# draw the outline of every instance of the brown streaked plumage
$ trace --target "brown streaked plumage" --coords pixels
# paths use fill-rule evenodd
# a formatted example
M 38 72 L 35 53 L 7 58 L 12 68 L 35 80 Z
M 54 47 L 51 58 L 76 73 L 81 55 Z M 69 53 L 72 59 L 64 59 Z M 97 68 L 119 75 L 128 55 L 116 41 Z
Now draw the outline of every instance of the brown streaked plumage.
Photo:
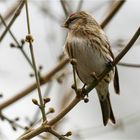
M 81 80 L 84 84 L 88 85 L 92 83 L 94 79 L 92 75 L 93 71 L 98 76 L 103 72 L 109 63 L 113 61 L 114 57 L 112 52 L 110 46 L 109 42 L 104 32 L 99 25 L 92 16 L 83 11 L 72 14 L 72 15 L 69 16 L 64 25 L 64 27 L 69 29 L 66 41 L 65 48 L 68 55 L 70 59 L 74 57 L 77 61 L 76 66 L 76 70 L 77 74 Z M 110 119 L 114 124 L 115 122 L 115 118 L 112 109 L 109 94 L 109 84 L 113 77 L 114 75 L 114 87 L 117 94 L 119 94 L 119 81 L 117 67 L 115 67 L 112 71 L 107 74 L 103 80 L 99 82 L 99 83 L 96 87 L 96 91 L 97 91 L 101 107 L 104 125 L 106 125 Z

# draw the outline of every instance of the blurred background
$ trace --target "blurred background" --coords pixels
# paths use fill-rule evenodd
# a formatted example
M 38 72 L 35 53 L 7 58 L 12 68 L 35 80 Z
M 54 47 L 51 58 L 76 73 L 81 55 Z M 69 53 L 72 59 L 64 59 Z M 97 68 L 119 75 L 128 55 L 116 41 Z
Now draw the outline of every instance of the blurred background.
M 111 100 L 114 113 L 117 121 L 116 125 L 109 124 L 105 127 L 103 126 L 101 112 L 99 102 L 95 90 L 92 90 L 89 95 L 89 102 L 86 104 L 82 101 L 71 110 L 55 127 L 56 131 L 64 135 L 67 131 L 72 131 L 72 135 L 69 139 L 80 140 L 99 140 L 112 139 L 116 140 L 127 139 L 140 139 L 140 101 L 139 103 L 140 95 L 140 91 L 139 87 L 140 79 L 140 37 L 131 49 L 124 57 L 118 66 L 120 80 L 121 94 L 116 96 L 111 82 L 110 86 Z M 63 49 L 67 32 L 67 30 L 61 27 L 66 18 L 62 4 L 60 0 L 29 0 L 29 10 L 31 30 L 34 40 L 33 44 L 36 62 L 41 75 L 43 76 L 49 73 L 57 65 L 58 65 L 63 58 Z M 11 43 L 16 43 L 8 32 L 0 43 L 0 106 L 6 101 L 19 93 L 35 82 L 35 79 L 32 68 L 20 49 L 12 46 Z M 41 115 L 37 107 L 32 102 L 32 98 L 38 99 L 37 89 L 35 90 L 23 98 L 1 110 L 0 111 L 0 140 L 16 140 L 24 131 L 24 127 L 32 125 L 32 123 L 40 119 Z M 135 0 L 126 0 L 118 12 L 107 25 L 104 29 L 109 39 L 115 56 L 122 50 L 138 28 L 140 24 L 140 2 Z M 53 76 L 49 82 L 40 87 L 44 97 L 50 97 L 51 101 L 46 105 L 46 113 L 51 108 L 55 108 L 55 113 L 49 114 L 47 119 L 50 119 L 57 115 L 71 100 L 74 96 L 74 92 L 71 88 L 73 81 L 71 64 L 68 64 Z M 65 0 L 66 7 L 69 13 L 72 13 L 76 11 L 83 10 L 88 12 L 93 15 L 96 20 L 100 23 L 105 19 L 108 14 L 113 8 L 118 1 L 106 0 Z M 19 42 L 26 37 L 27 31 L 25 7 L 23 7 L 22 11 L 10 29 L 18 41 Z M 14 15 L 13 9 L 17 9 L 20 0 L 0 0 L 0 13 L 5 19 L 6 24 L 8 24 Z M 57 139 L 53 136 L 43 134 L 39 137 L 32 138 L 36 140 L 47 139 L 53 140 Z M 23 49 L 30 60 L 30 54 L 28 45 L 26 42 Z M 0 37 L 5 29 L 5 27 L 0 19 Z M 81 86 L 82 82 L 79 82 L 79 86 Z M 17 116 L 19 119 L 17 122 Z

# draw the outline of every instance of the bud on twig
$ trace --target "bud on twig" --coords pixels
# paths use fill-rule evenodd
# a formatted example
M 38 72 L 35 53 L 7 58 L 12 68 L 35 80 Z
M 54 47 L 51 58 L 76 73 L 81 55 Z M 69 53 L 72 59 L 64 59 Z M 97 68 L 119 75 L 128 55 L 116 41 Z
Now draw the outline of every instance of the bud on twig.
M 25 44 L 25 40 L 23 39 L 21 39 L 21 45 L 23 46 Z
M 14 43 L 10 43 L 10 47 L 13 48 L 17 47 L 16 46 Z
M 51 99 L 47 97 L 47 98 L 42 99 L 44 100 L 44 104 L 48 103 L 48 101 L 49 103 Z
M 29 127 L 27 126 L 25 126 L 25 130 L 29 130 Z
M 36 99 L 32 99 L 32 101 L 35 105 L 39 105 L 37 100 Z
M 61 84 L 62 83 L 65 76 L 65 75 L 64 71 L 57 79 L 57 82 Z
M 18 121 L 19 121 L 19 117 L 17 117 L 13 120 Z
M 89 102 L 89 99 L 88 98 L 84 98 L 84 102 L 87 103 Z
M 64 136 L 68 137 L 72 135 L 72 132 L 70 131 L 68 131 Z
M 43 66 L 41 64 L 39 67 L 40 72 L 43 68 Z
M 75 86 L 76 85 L 72 84 L 71 88 L 75 90 Z
M 55 111 L 55 109 L 53 108 L 49 108 L 49 112 L 48 110 L 49 113 L 54 113 Z
M 26 36 L 26 42 L 31 43 L 35 40 L 33 39 L 32 34 L 31 36 L 30 34 Z
M 34 74 L 32 73 L 29 74 L 30 77 L 34 77 Z
M 18 129 L 14 126 L 12 126 L 12 129 L 15 131 Z
M 0 92 L 0 98 L 4 97 L 3 96 L 2 92 L 1 94 Z

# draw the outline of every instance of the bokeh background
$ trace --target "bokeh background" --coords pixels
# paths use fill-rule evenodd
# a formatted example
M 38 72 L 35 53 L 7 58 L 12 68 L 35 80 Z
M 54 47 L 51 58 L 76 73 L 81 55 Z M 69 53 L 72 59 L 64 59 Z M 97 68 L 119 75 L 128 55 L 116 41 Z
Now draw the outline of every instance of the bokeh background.
M 73 132 L 71 139 L 78 140 L 99 140 L 112 139 L 116 140 L 127 139 L 140 139 L 140 88 L 140 67 L 135 68 L 131 66 L 124 66 L 118 65 L 118 68 L 120 80 L 121 94 L 118 96 L 114 94 L 114 90 L 112 84 L 110 86 L 111 100 L 114 113 L 117 121 L 116 125 L 109 124 L 105 127 L 103 126 L 101 112 L 99 103 L 95 89 L 89 95 L 89 102 L 86 104 L 82 101 L 74 108 L 68 114 L 57 126 L 57 131 L 62 134 L 66 133 L 68 130 Z M 41 74 L 44 75 L 53 69 L 59 61 L 59 59 L 62 54 L 67 31 L 61 27 L 66 18 L 63 9 L 59 0 L 29 0 L 29 10 L 31 27 L 31 31 L 35 41 L 33 43 L 36 60 L 38 67 L 42 66 Z M 33 71 L 18 48 L 11 48 L 10 43 L 14 41 L 8 33 L 0 44 L 0 91 L 3 95 L 3 98 L 0 98 L 0 104 L 2 103 L 35 81 L 35 77 L 28 76 L 33 73 Z M 127 0 L 119 11 L 114 17 L 104 30 L 109 38 L 115 56 L 119 53 L 131 38 L 139 26 L 140 24 L 140 2 L 136 0 Z M 72 75 L 72 69 L 69 63 L 68 65 L 53 77 L 51 81 L 41 87 L 42 93 L 46 92 L 47 96 L 51 98 L 51 102 L 46 107 L 46 112 L 51 107 L 55 108 L 56 112 L 47 116 L 51 118 L 57 114 L 68 102 L 65 98 L 74 96 L 74 94 L 71 90 L 71 86 L 73 82 Z M 9 118 L 12 119 L 19 117 L 20 119 L 18 123 L 23 126 L 28 126 L 35 117 L 37 108 L 32 102 L 32 98 L 38 99 L 37 90 L 35 90 L 29 95 L 1 111 Z M 74 12 L 79 8 L 92 14 L 99 23 L 101 23 L 111 9 L 113 3 L 118 1 L 104 0 L 67 0 L 69 11 Z M 11 28 L 11 30 L 19 41 L 27 35 L 26 17 L 25 10 L 24 7 L 21 13 Z M 0 140 L 15 140 L 25 131 L 17 127 L 17 131 L 13 131 L 13 130 L 7 121 L 0 121 Z M 130 51 L 125 56 L 120 63 L 127 64 L 133 64 L 140 65 L 140 40 L 139 38 Z M 17 4 L 17 0 L 0 0 L 0 13 L 4 16 L 11 7 Z M 25 44 L 24 48 L 29 57 L 30 57 L 28 44 Z M 4 26 L 0 22 L 0 36 L 4 30 Z M 40 137 L 36 137 L 32 140 L 40 140 Z M 10 18 L 6 20 L 7 25 L 11 18 Z M 51 140 L 56 139 L 55 137 L 50 137 Z M 79 2 L 82 3 L 80 7 Z M 39 114 L 38 119 L 41 118 Z

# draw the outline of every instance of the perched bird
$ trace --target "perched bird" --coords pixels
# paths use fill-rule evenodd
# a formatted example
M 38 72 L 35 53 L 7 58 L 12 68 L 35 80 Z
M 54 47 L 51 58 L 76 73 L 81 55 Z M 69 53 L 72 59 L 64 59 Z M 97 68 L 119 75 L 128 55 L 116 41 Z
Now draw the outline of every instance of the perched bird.
M 95 76 L 92 75 L 94 74 L 98 77 L 106 68 L 109 63 L 110 65 L 114 58 L 113 54 L 111 50 L 109 42 L 104 32 L 100 26 L 92 16 L 83 11 L 81 11 L 72 14 L 68 17 L 63 26 L 68 29 L 68 34 L 66 39 L 65 48 L 66 51 L 70 59 L 75 59 L 76 63 L 75 68 L 78 76 L 83 83 L 87 85 L 90 85 L 93 81 L 95 77 Z M 110 71 L 105 77 L 104 79 L 100 81 L 96 87 L 96 89 L 99 99 L 102 112 L 104 126 L 105 125 L 107 124 L 110 119 L 112 123 L 116 123 L 115 118 L 112 109 L 109 94 L 109 85 L 110 81 L 114 78 L 114 87 L 117 94 L 119 94 L 119 82 L 117 69 L 116 67 Z

